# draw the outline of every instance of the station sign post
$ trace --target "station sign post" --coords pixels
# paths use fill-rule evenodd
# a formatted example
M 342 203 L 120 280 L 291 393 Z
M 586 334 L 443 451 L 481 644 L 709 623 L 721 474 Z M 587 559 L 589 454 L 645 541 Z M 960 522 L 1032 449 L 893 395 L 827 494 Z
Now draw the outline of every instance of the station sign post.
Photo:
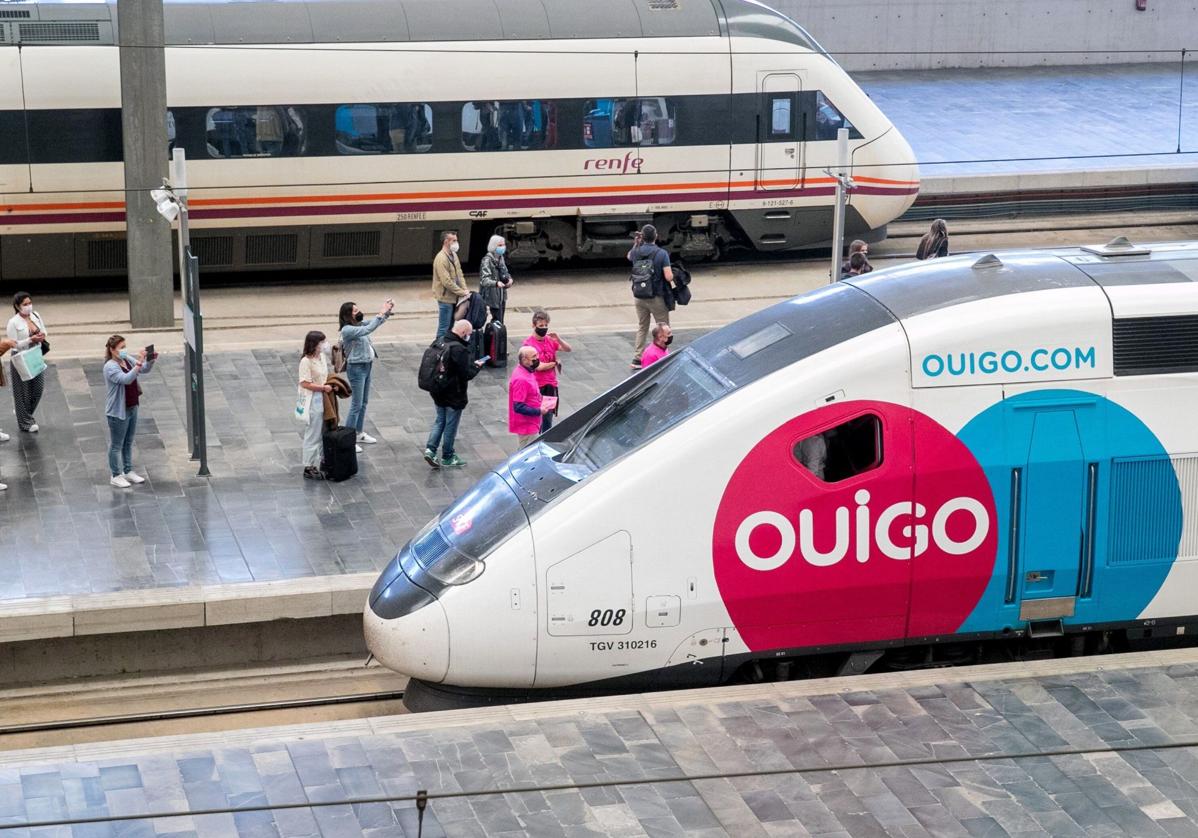
M 843 257 L 845 220 L 847 193 L 856 186 L 849 175 L 849 153 L 848 148 L 849 130 L 841 127 L 837 133 L 837 165 L 835 170 L 825 168 L 825 172 L 836 181 L 836 199 L 834 211 L 830 279 L 830 284 L 839 280 Z

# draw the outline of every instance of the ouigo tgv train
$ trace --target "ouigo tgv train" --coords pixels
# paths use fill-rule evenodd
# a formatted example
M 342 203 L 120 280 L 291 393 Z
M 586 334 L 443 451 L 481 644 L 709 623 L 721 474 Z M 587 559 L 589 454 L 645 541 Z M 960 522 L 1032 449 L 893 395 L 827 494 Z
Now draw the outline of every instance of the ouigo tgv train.
M 848 235 L 874 240 L 914 202 L 919 180 L 910 145 L 856 84 L 796 22 L 754 0 L 351 0 L 167 0 L 165 10 L 166 144 L 187 152 L 192 248 L 206 272 L 271 271 L 429 264 L 443 230 L 457 230 L 467 254 L 478 256 L 492 232 L 507 237 L 511 263 L 624 256 L 630 232 L 652 221 L 672 252 L 696 259 L 716 257 L 730 248 L 780 252 L 829 245 L 837 130 L 849 129 L 854 189 L 847 214 Z M 119 53 L 115 1 L 0 0 L 0 280 L 119 276 L 126 272 Z
M 407 543 L 376 582 L 364 614 L 368 647 L 384 665 L 413 677 L 406 700 L 414 709 L 554 695 L 721 683 L 747 670 L 761 677 L 790 677 L 805 660 L 841 660 L 847 672 L 918 647 L 933 661 L 938 652 L 1009 636 L 1083 652 L 1119 636 L 1185 635 L 1198 624 L 1198 243 L 1136 246 L 1118 240 L 1105 247 L 954 257 L 874 272 L 793 298 L 706 335 L 613 388 L 495 469 Z

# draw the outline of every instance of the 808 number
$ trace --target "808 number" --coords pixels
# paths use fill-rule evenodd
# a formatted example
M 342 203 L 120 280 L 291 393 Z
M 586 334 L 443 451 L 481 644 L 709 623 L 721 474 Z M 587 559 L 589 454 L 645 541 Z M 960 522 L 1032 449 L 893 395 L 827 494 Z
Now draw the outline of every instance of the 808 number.
M 591 612 L 587 625 L 591 627 L 601 626 L 605 627 L 612 626 L 619 626 L 623 624 L 627 613 L 626 609 L 620 609 L 616 610 L 610 609 L 596 609 Z

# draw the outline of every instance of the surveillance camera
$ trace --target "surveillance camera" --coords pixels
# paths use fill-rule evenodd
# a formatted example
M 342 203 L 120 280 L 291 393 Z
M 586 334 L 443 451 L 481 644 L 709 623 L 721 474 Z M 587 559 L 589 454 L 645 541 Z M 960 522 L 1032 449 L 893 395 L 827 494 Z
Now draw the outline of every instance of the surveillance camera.
M 150 191 L 151 198 L 155 201 L 155 203 L 160 205 L 164 202 L 171 200 L 172 196 L 169 190 L 159 188 L 161 189 L 154 189 Z
M 156 202 L 156 208 L 160 215 L 164 217 L 169 222 L 173 222 L 177 217 L 179 213 L 179 207 L 173 200 L 167 199 Z

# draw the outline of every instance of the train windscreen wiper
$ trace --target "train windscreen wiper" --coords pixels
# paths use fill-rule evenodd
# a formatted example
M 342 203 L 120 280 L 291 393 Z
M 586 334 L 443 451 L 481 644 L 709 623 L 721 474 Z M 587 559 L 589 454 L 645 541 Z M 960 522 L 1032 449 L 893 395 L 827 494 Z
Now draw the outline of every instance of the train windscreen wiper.
M 571 462 L 574 455 L 587 436 L 609 416 L 613 414 L 616 410 L 633 402 L 658 385 L 658 381 L 654 380 L 611 401 L 596 413 L 579 431 L 570 447 L 558 460 L 563 463 Z

